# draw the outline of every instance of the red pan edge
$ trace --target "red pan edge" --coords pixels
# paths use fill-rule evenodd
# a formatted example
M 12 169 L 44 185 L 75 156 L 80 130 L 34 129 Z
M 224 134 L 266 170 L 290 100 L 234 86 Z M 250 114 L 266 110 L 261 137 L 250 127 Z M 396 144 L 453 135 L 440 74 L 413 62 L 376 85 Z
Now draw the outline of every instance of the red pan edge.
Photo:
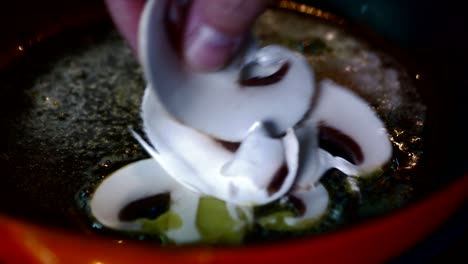
M 466 200 L 468 192 L 468 172 L 464 175 L 444 188 L 421 200 L 390 214 L 340 231 L 301 240 L 245 247 L 208 247 L 164 248 L 157 246 L 144 245 L 130 241 L 125 242 L 67 232 L 13 219 L 6 216 L 0 216 L 0 263 L 147 263 L 156 261 L 163 263 L 238 263 L 242 261 L 255 261 L 271 263 L 305 260 L 317 262 L 338 263 L 348 262 L 375 263 L 387 261 L 401 254 L 422 240 L 441 225 L 461 207 Z

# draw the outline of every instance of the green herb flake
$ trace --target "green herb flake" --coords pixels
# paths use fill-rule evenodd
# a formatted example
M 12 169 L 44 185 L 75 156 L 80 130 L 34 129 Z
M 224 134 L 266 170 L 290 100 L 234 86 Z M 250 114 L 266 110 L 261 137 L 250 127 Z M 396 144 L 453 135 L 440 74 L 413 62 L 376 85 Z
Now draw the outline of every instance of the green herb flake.
M 233 219 L 228 211 L 225 202 L 211 197 L 201 197 L 199 201 L 199 205 L 196 220 L 196 225 L 202 237 L 203 242 L 210 244 L 220 244 L 237 245 L 242 243 L 247 230 L 245 221 L 242 220 L 246 217 L 241 215 L 240 220 Z
M 173 212 L 169 211 L 156 218 L 158 219 L 153 220 L 143 219 L 142 222 L 142 228 L 145 234 L 146 233 L 154 234 L 158 234 L 160 235 L 165 233 L 170 230 L 182 228 L 183 222 L 179 215 Z

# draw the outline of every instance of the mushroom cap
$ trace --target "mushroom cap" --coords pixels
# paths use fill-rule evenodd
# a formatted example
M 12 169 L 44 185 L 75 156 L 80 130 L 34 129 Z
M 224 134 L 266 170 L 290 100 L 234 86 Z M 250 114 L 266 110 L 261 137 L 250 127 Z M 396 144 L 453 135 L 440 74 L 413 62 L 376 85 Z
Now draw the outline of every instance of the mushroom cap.
M 361 176 L 376 170 L 390 160 L 392 152 L 392 147 L 383 123 L 365 101 L 347 89 L 329 80 L 324 80 L 320 82 L 314 106 L 308 117 L 296 128 L 296 134 L 300 143 L 299 167 L 295 183 L 290 193 L 305 205 L 305 211 L 303 215 L 298 217 L 285 218 L 287 225 L 294 226 L 318 217 L 325 212 L 329 201 L 328 193 L 319 180 L 330 168 L 336 168 L 348 175 Z M 338 144 L 337 148 L 343 148 L 345 152 L 358 152 L 345 155 L 355 159 L 348 160 L 329 152 L 320 145 L 320 134 L 327 134 L 326 139 Z
M 288 130 L 285 136 L 279 138 L 271 137 L 266 127 L 260 123 L 253 124 L 248 135 L 234 152 L 226 148 L 218 141 L 173 119 L 159 102 L 154 90 L 148 85 L 142 103 L 142 117 L 146 134 L 152 146 L 137 137 L 142 145 L 171 176 L 180 183 L 190 189 L 238 205 L 247 205 L 264 204 L 279 198 L 287 192 L 294 182 L 298 165 L 299 145 L 292 129 Z M 285 172 L 278 180 L 277 173 L 284 165 L 286 168 Z M 266 184 L 275 181 L 275 188 L 267 189 Z
M 166 16 L 168 1 L 164 0 L 150 0 L 146 5 L 141 20 L 139 36 L 140 50 L 140 58 L 147 81 L 151 84 L 165 109 L 176 119 L 186 125 L 222 140 L 233 142 L 238 142 L 245 138 L 251 126 L 257 121 L 273 124 L 276 134 L 283 134 L 301 120 L 308 110 L 314 91 L 314 75 L 305 59 L 296 53 L 280 46 L 269 46 L 259 50 L 255 47 L 247 48 L 245 52 L 239 52 L 228 66 L 216 72 L 204 73 L 191 71 L 184 65 L 183 60 L 169 36 Z
M 130 203 L 148 197 L 163 193 L 170 193 L 170 210 L 181 218 L 183 224 L 180 228 L 166 231 L 166 235 L 172 240 L 182 243 L 196 242 L 200 239 L 200 235 L 195 225 L 199 196 L 198 194 L 186 189 L 165 172 L 154 159 L 145 159 L 130 164 L 118 170 L 104 180 L 98 187 L 92 196 L 90 207 L 92 215 L 102 224 L 107 227 L 113 229 L 131 231 L 142 231 L 143 227 L 142 222 L 137 219 L 130 221 L 122 220 L 119 216 L 120 212 Z
M 392 149 L 383 123 L 366 102 L 350 91 L 329 80 L 320 82 L 314 105 L 310 105 L 315 92 L 314 75 L 304 58 L 280 46 L 270 46 L 260 49 L 251 44 L 225 68 L 217 72 L 207 73 L 193 72 L 186 68 L 168 35 L 166 19 L 169 0 L 148 0 L 140 24 L 140 57 L 148 84 L 143 98 L 141 114 L 145 132 L 150 144 L 133 131 L 135 137 L 154 159 L 139 161 L 120 169 L 102 182 L 95 192 L 91 201 L 91 211 L 98 221 L 110 228 L 133 231 L 142 229 L 141 222 L 122 219 L 119 214 L 124 207 L 134 201 L 163 193 L 170 193 L 171 210 L 182 218 L 182 228 L 167 231 L 166 236 L 179 243 L 193 242 L 201 239 L 195 223 L 199 199 L 202 194 L 224 200 L 232 217 L 238 214 L 238 208 L 247 212 L 254 205 L 262 205 L 278 199 L 287 194 L 299 199 L 306 207 L 303 215 L 284 219 L 287 225 L 296 226 L 317 218 L 325 212 L 329 203 L 328 192 L 319 181 L 323 174 L 331 168 L 336 168 L 349 175 L 359 176 L 377 169 L 390 159 Z M 350 154 L 348 158 L 336 155 L 321 145 L 319 138 L 324 134 L 332 143 L 345 144 L 342 148 Z M 241 142 L 235 150 L 228 149 L 219 141 Z
M 298 190 L 291 193 L 295 198 L 301 200 L 305 207 L 304 213 L 297 217 L 289 217 L 285 218 L 285 223 L 291 226 L 295 226 L 299 225 L 304 222 L 311 222 L 312 219 L 317 219 L 323 215 L 326 211 L 329 205 L 329 196 L 327 191 L 325 187 L 321 183 L 317 183 L 317 184 L 308 190 Z
M 311 112 L 296 129 L 296 134 L 301 147 L 299 153 L 299 165 L 297 178 L 294 185 L 302 189 L 315 185 L 326 171 L 332 168 L 338 169 L 347 175 L 362 176 L 377 170 L 390 160 L 392 153 L 392 146 L 383 123 L 368 103 L 349 90 L 329 80 L 324 80 L 319 83 L 316 100 Z M 355 159 L 347 159 L 322 147 L 320 136 L 333 143 L 335 148 L 341 149 L 347 156 Z
M 368 103 L 348 89 L 330 80 L 324 80 L 319 83 L 319 92 L 308 122 L 318 124 L 321 131 L 325 127 L 332 131 L 336 132 L 340 135 L 330 135 L 330 137 L 340 137 L 341 144 L 347 144 L 346 148 L 357 158 L 352 162 L 355 166 L 357 174 L 364 175 L 377 169 L 390 160 L 392 153 L 392 147 L 385 125 Z M 344 168 L 337 168 L 348 174 L 352 173 Z

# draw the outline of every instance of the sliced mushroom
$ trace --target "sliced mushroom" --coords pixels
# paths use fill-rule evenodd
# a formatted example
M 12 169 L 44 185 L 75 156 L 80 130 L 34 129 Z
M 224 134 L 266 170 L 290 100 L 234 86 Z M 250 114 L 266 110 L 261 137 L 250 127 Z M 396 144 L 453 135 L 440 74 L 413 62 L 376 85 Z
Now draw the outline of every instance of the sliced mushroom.
M 326 211 L 328 207 L 329 203 L 329 196 L 327 191 L 323 185 L 320 183 L 308 190 L 298 190 L 294 192 L 294 197 L 299 200 L 305 205 L 305 209 L 302 215 L 295 217 L 289 217 L 285 218 L 285 223 L 291 226 L 297 226 L 304 225 L 304 229 L 306 226 L 311 224 L 312 220 L 316 220 L 322 216 Z
M 283 134 L 301 120 L 309 108 L 314 91 L 314 75 L 305 59 L 294 52 L 280 46 L 269 46 L 259 50 L 249 49 L 249 53 L 239 53 L 230 65 L 220 71 L 209 73 L 203 73 L 193 72 L 186 68 L 180 56 L 176 50 L 167 33 L 166 12 L 168 1 L 164 0 L 152 0 L 147 3 L 141 19 L 141 23 L 139 35 L 140 49 L 140 58 L 147 81 L 153 86 L 160 101 L 168 113 L 184 124 L 222 140 L 236 142 L 243 140 L 251 127 L 256 121 L 274 123 L 277 134 Z M 267 79 L 264 85 L 258 85 L 254 87 L 244 86 L 246 71 L 250 79 L 254 78 L 253 74 L 258 74 L 258 79 Z M 287 62 L 287 73 L 278 78 L 268 78 L 277 74 L 277 66 L 286 65 Z M 273 69 L 272 73 L 251 69 L 254 64 L 262 65 L 264 69 Z
M 392 149 L 383 123 L 365 101 L 346 89 L 328 80 L 321 82 L 312 109 L 310 105 L 315 92 L 314 76 L 305 59 L 280 46 L 269 46 L 262 49 L 250 48 L 236 57 L 230 65 L 220 71 L 212 73 L 195 73 L 185 68 L 167 33 L 166 22 L 168 0 L 149 0 L 146 4 L 140 27 L 140 58 L 148 83 L 143 99 L 141 115 L 148 143 L 133 131 L 135 137 L 154 159 L 136 162 L 117 171 L 103 182 L 94 193 L 91 203 L 91 210 L 96 219 L 107 227 L 124 230 L 142 230 L 141 222 L 130 217 L 118 217 L 122 210 L 136 201 L 156 195 L 170 193 L 170 210 L 178 215 L 183 221 L 183 227 L 166 231 L 166 235 L 172 240 L 183 243 L 200 240 L 200 235 L 195 224 L 199 197 L 203 195 L 212 196 L 226 202 L 228 211 L 232 218 L 239 220 L 238 209 L 242 209 L 249 222 L 255 221 L 249 217 L 252 206 L 266 204 L 289 194 L 304 205 L 300 216 L 286 218 L 285 223 L 291 226 L 301 226 L 320 216 L 325 212 L 329 202 L 328 192 L 318 181 L 329 168 L 336 168 L 349 175 L 360 176 L 377 169 L 390 159 Z M 226 149 L 226 145 L 236 145 L 235 149 Z
M 326 171 L 331 168 L 336 168 L 349 175 L 362 176 L 376 170 L 390 160 L 392 149 L 384 124 L 365 101 L 347 89 L 336 84 L 330 80 L 324 80 L 320 82 L 316 100 L 310 115 L 304 120 L 296 130 L 297 137 L 301 145 L 300 154 L 300 164 L 296 184 L 302 188 L 315 184 Z M 350 152 L 345 156 L 359 156 L 359 159 L 348 160 L 343 157 L 334 155 L 325 149 L 320 148 L 319 133 L 327 133 L 328 140 L 337 144 L 336 148 L 341 148 L 343 152 Z M 323 130 L 324 125 L 330 129 Z M 348 138 L 343 141 L 343 137 Z
M 242 177 L 246 175 L 251 175 L 251 181 L 259 189 L 265 190 L 273 179 L 272 176 L 279 171 L 285 162 L 285 155 L 282 141 L 271 137 L 262 123 L 256 123 L 247 137 L 242 143 L 236 152 L 233 159 L 224 164 L 224 165 L 221 169 L 221 174 L 227 177 Z
M 132 163 L 118 170 L 103 181 L 95 191 L 91 200 L 90 208 L 93 215 L 100 223 L 109 228 L 120 230 L 133 231 L 142 231 L 142 219 L 138 219 L 131 221 L 126 221 L 119 216 L 124 208 L 133 202 L 159 194 L 170 193 L 170 211 L 178 216 L 182 222 L 181 228 L 167 230 L 165 234 L 168 238 L 179 243 L 186 243 L 198 241 L 201 238 L 196 227 L 195 222 L 197 211 L 199 195 L 185 188 L 176 181 L 162 169 L 154 159 L 147 159 Z
M 330 80 L 322 80 L 319 85 L 319 94 L 311 114 L 309 122 L 328 127 L 340 132 L 341 136 L 345 135 L 351 139 L 355 145 L 354 148 L 358 147 L 358 153 L 352 154 L 355 156 L 362 156 L 355 163 L 358 175 L 364 175 L 373 171 L 389 161 L 392 153 L 392 147 L 384 124 L 374 111 L 371 108 L 368 103 L 349 90 L 337 84 Z M 345 147 L 352 151 L 351 144 L 349 144 Z
M 336 168 L 349 175 L 362 176 L 376 170 L 390 160 L 392 149 L 383 123 L 365 101 L 345 88 L 338 85 L 329 80 L 325 80 L 320 83 L 315 105 L 308 118 L 295 130 L 301 146 L 297 179 L 290 194 L 301 200 L 306 207 L 306 213 L 302 216 L 288 219 L 287 224 L 294 225 L 315 218 L 326 210 L 329 198 L 326 190 L 319 182 L 320 178 L 331 168 Z M 342 148 L 344 152 L 350 152 L 345 156 L 356 157 L 362 157 L 351 161 L 339 156 L 336 156 L 324 149 L 320 148 L 319 139 L 319 133 L 324 133 L 323 128 L 324 124 L 332 129 L 324 131 L 330 133 L 326 136 L 332 142 L 345 145 L 339 145 L 335 148 Z
M 266 127 L 260 123 L 256 123 L 250 129 L 249 133 L 235 153 L 226 149 L 214 139 L 182 124 L 173 119 L 159 102 L 152 87 L 148 87 L 145 92 L 142 105 L 142 117 L 146 134 L 153 147 L 149 145 L 140 139 L 139 141 L 167 172 L 180 183 L 195 191 L 238 205 L 251 205 L 267 203 L 279 198 L 289 190 L 293 183 L 296 175 L 298 164 L 299 146 L 293 130 L 289 129 L 284 137 L 280 138 L 272 137 Z M 287 167 L 287 174 L 279 184 L 279 188 L 273 192 L 269 192 L 266 187 L 274 180 L 277 172 L 285 163 Z

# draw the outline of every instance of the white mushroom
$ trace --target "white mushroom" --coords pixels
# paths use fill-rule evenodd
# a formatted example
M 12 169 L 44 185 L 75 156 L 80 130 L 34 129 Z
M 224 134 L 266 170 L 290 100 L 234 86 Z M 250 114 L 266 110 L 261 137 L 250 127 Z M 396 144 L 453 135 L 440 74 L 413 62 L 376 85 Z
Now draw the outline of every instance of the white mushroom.
M 139 141 L 170 175 L 187 187 L 198 192 L 215 197 L 234 204 L 243 205 L 265 204 L 279 198 L 287 192 L 293 184 L 297 169 L 299 147 L 293 131 L 289 130 L 283 138 L 272 138 L 264 126 L 259 123 L 254 124 L 246 138 L 235 152 L 227 149 L 216 140 L 176 121 L 167 113 L 154 94 L 154 90 L 148 87 L 145 92 L 142 105 L 142 117 L 146 133 L 154 149 L 143 141 Z M 280 180 L 276 188 L 268 188 L 271 183 L 277 180 L 277 172 L 281 170 L 286 165 L 285 175 L 280 175 Z
M 156 1 L 152 0 L 146 4 L 141 20 L 141 25 L 139 34 L 140 52 L 140 58 L 147 81 L 151 84 L 164 107 L 174 118 L 186 125 L 225 141 L 238 142 L 245 138 L 251 126 L 257 121 L 274 124 L 275 134 L 282 134 L 301 120 L 309 108 L 314 89 L 314 76 L 306 60 L 294 52 L 280 46 L 269 46 L 259 50 L 249 48 L 247 54 L 239 53 L 237 58 L 223 70 L 211 73 L 196 73 L 186 69 L 167 32 L 166 10 L 169 1 L 165 0 Z M 261 81 L 248 82 L 245 76 L 255 78 L 250 73 L 261 75 L 258 80 L 265 79 L 264 72 L 256 70 L 252 65 L 262 65 L 260 68 L 277 69 L 272 75 L 281 74 L 274 82 L 267 81 L 268 85 L 263 85 Z
M 284 218 L 285 223 L 291 227 L 304 226 L 325 213 L 329 203 L 328 192 L 319 180 L 330 168 L 336 168 L 349 175 L 359 176 L 368 174 L 378 169 L 390 159 L 392 149 L 383 123 L 365 101 L 346 89 L 328 80 L 322 81 L 315 93 L 314 76 L 304 58 L 282 47 L 270 46 L 260 49 L 252 46 L 244 53 L 240 53 L 229 66 L 215 73 L 195 73 L 186 69 L 168 35 L 166 16 L 169 0 L 149 0 L 146 4 L 140 27 L 140 58 L 148 84 L 143 98 L 141 115 L 148 143 L 133 131 L 134 136 L 153 158 L 133 163 L 115 172 L 98 187 L 91 200 L 91 212 L 99 222 L 110 228 L 126 230 L 141 230 L 141 219 L 126 219 L 119 216 L 120 212 L 131 203 L 143 198 L 166 193 L 170 194 L 170 210 L 181 217 L 183 224 L 180 228 L 168 231 L 164 234 L 177 243 L 193 242 L 201 238 L 195 223 L 199 196 L 210 196 L 226 202 L 227 209 L 234 220 L 253 222 L 257 220 L 249 216 L 253 206 L 267 204 L 287 195 L 300 200 L 304 207 L 300 216 Z M 237 209 L 244 212 L 246 220 L 239 217 Z M 338 153 L 327 145 L 332 145 Z
M 297 217 L 288 217 L 284 220 L 287 225 L 294 227 L 305 223 L 305 225 L 309 224 L 313 224 L 313 220 L 319 219 L 326 211 L 328 207 L 329 203 L 329 199 L 328 192 L 322 184 L 318 183 L 308 190 L 304 189 L 300 189 L 293 192 L 294 197 L 300 200 L 304 205 L 304 210 L 303 214 Z
M 305 204 L 305 211 L 303 215 L 297 218 L 288 218 L 286 222 L 291 225 L 295 225 L 303 221 L 320 216 L 324 211 L 328 202 L 328 198 L 318 196 L 328 194 L 318 180 L 331 168 L 336 168 L 349 175 L 362 176 L 378 169 L 390 159 L 392 152 L 392 148 L 383 123 L 365 101 L 348 90 L 329 80 L 325 80 L 319 83 L 318 95 L 314 106 L 309 116 L 296 131 L 301 148 L 299 161 L 300 165 L 295 184 L 291 193 Z M 345 148 L 344 152 L 356 152 L 354 153 L 347 153 L 349 157 L 354 157 L 354 160 L 348 160 L 334 155 L 319 147 L 319 136 L 321 128 L 323 133 L 330 133 L 326 139 L 334 142 L 338 148 Z
M 142 222 L 137 219 L 122 219 L 121 213 L 130 203 L 159 194 L 170 193 L 170 210 L 180 218 L 183 224 L 180 228 L 172 229 L 168 230 L 165 234 L 167 237 L 179 243 L 188 243 L 197 241 L 201 238 L 195 225 L 195 221 L 198 205 L 199 195 L 186 189 L 165 172 L 152 158 L 135 162 L 120 169 L 105 179 L 98 187 L 94 193 L 91 201 L 90 208 L 93 215 L 101 224 L 113 229 L 129 231 L 141 231 L 142 227 Z
M 351 161 L 356 165 L 357 173 L 361 175 L 372 172 L 390 159 L 392 152 L 392 147 L 384 124 L 369 105 L 368 103 L 350 91 L 350 90 L 335 83 L 330 80 L 322 80 L 319 85 L 320 93 L 311 113 L 310 122 L 318 124 L 321 131 L 328 129 L 326 133 L 332 130 L 340 132 L 341 141 L 348 146 L 350 152 L 354 152 L 354 161 Z M 345 138 L 352 139 L 354 143 L 348 142 Z
M 347 89 L 329 80 L 320 81 L 317 98 L 312 110 L 306 120 L 295 130 L 301 146 L 299 160 L 300 164 L 297 185 L 315 183 L 329 168 L 336 168 L 349 175 L 361 176 L 369 173 L 379 168 L 390 159 L 392 152 L 392 147 L 383 123 L 365 101 Z M 325 137 L 339 148 L 343 148 L 350 160 L 338 156 L 334 156 L 319 146 L 320 134 L 327 134 Z
M 166 171 L 182 184 L 195 191 L 240 205 L 264 204 L 279 198 L 289 190 L 293 183 L 297 168 L 298 146 L 292 127 L 301 120 L 309 108 L 314 88 L 313 75 L 305 59 L 297 54 L 279 46 L 272 46 L 257 50 L 253 45 L 244 56 L 240 53 L 233 63 L 223 70 L 212 73 L 198 73 L 187 70 L 177 53 L 167 31 L 166 16 L 168 1 L 148 1 L 141 19 L 140 42 L 141 61 L 149 84 L 142 103 L 142 116 L 145 132 L 154 148 L 140 141 Z M 241 147 L 235 153 L 224 148 L 220 141 L 239 142 Z M 265 80 L 272 76 L 278 77 L 264 85 Z M 280 134 L 287 134 L 278 139 Z M 278 176 L 278 172 L 285 172 Z

